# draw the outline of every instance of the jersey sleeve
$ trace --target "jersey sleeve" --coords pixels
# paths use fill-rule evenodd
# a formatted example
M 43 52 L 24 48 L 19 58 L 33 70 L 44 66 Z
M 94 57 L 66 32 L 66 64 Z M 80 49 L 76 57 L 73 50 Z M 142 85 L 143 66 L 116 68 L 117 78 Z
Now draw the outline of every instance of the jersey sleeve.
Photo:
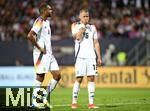
M 75 34 L 79 31 L 77 27 L 76 28 L 76 23 L 73 23 L 71 27 L 72 34 L 73 38 Z
M 93 24 L 93 31 L 94 29 L 93 37 L 94 39 L 98 39 L 97 30 L 95 26 Z
M 43 21 L 42 19 L 36 19 L 36 21 L 35 21 L 31 30 L 35 32 L 36 34 L 41 30 Z

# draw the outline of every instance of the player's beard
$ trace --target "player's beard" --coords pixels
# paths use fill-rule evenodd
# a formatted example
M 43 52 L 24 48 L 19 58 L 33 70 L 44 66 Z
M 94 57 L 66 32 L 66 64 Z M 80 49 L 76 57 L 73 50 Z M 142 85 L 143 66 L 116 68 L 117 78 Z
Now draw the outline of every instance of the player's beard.
M 88 24 L 89 23 L 89 19 L 85 19 L 87 20 L 84 20 L 84 24 Z
M 84 20 L 85 21 L 81 21 L 81 23 L 86 24 L 84 25 L 88 24 L 88 21 Z
M 52 12 L 48 12 L 47 15 L 47 17 L 51 17 L 52 16 Z
M 51 14 L 49 13 L 48 12 L 47 17 L 51 17 Z
M 89 21 L 87 19 L 84 23 L 85 25 L 89 23 Z

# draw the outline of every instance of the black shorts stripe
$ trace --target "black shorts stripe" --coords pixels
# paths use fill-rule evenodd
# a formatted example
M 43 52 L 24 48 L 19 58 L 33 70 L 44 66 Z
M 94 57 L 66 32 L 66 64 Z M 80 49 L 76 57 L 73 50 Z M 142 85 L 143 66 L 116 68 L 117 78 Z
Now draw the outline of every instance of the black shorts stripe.
M 80 50 L 80 42 L 79 45 L 77 53 L 75 57 L 74 61 L 76 64 L 76 60 Z

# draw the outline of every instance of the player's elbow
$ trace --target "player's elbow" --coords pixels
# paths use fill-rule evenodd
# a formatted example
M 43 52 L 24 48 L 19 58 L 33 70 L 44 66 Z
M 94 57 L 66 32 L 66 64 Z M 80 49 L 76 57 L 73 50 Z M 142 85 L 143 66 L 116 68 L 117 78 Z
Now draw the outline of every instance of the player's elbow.
M 78 33 L 74 35 L 73 34 L 73 38 L 77 40 L 80 40 L 81 38 L 79 34 Z
M 31 41 L 34 37 L 33 36 L 31 32 L 29 32 L 27 36 L 27 39 Z
M 77 38 L 75 39 L 79 41 L 80 39 L 81 38 Z
M 81 39 L 80 35 L 76 35 L 75 39 L 76 37 L 76 40 L 80 40 Z

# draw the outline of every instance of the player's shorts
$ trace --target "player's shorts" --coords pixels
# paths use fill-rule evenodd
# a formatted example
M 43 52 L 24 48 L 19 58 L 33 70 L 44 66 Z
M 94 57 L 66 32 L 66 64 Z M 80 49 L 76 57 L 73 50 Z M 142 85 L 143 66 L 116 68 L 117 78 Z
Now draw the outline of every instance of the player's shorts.
M 76 77 L 81 76 L 86 76 L 84 75 L 88 76 L 92 76 L 91 75 L 97 76 L 96 60 L 97 59 L 90 58 L 92 59 L 82 58 L 77 58 L 76 60 L 75 67 L 75 71 Z
M 55 58 L 53 55 L 43 54 L 44 53 L 37 54 L 39 53 L 33 53 L 34 66 L 35 68 L 36 73 L 40 74 L 44 73 L 48 73 L 50 71 L 54 71 L 59 70 L 59 67 Z

